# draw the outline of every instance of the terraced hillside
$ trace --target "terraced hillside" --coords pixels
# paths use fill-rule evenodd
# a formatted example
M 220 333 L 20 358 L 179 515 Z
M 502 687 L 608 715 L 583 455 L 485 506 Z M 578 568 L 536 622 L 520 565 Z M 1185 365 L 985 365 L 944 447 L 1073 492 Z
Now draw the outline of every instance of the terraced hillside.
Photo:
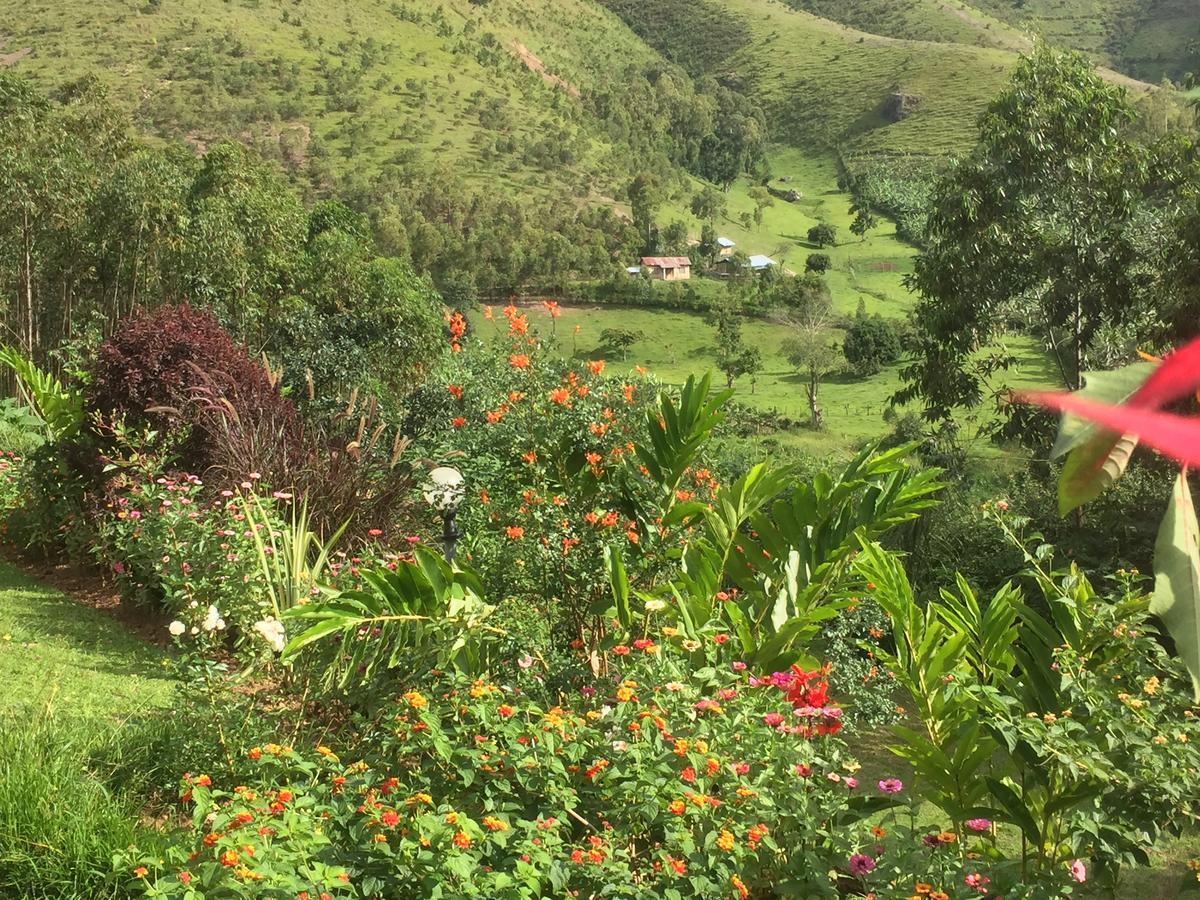
M 940 156 L 965 149 L 973 141 L 977 116 L 1006 79 L 1017 57 L 1012 51 L 971 45 L 907 40 L 859 31 L 773 0 L 662 0 L 647 10 L 639 0 L 602 0 L 653 46 L 669 56 L 673 47 L 692 47 L 695 31 L 710 17 L 723 14 L 737 39 L 723 44 L 719 54 L 700 54 L 707 73 L 740 85 L 767 108 L 774 137 L 799 146 L 846 149 L 852 156 L 873 153 Z
M 1189 72 L 1200 70 L 1200 7 L 1192 0 L 971 0 L 972 5 L 1015 26 L 1026 29 L 1056 44 L 1081 50 L 1112 67 L 1140 79 L 1157 83 L 1163 77 L 1181 81 Z

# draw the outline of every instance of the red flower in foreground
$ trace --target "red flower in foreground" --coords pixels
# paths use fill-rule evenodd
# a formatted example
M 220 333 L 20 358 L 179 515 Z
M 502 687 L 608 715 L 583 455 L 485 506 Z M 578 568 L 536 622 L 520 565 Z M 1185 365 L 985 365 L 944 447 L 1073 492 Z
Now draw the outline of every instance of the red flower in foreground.
M 1121 405 L 1112 405 L 1096 401 L 1076 393 L 1050 392 L 1026 392 L 1015 395 L 1017 400 L 1073 414 L 1093 422 L 1112 432 L 1113 444 L 1123 435 L 1131 435 L 1146 445 L 1187 465 L 1200 465 L 1200 419 L 1159 412 L 1161 408 L 1195 392 L 1200 385 L 1200 338 L 1166 356 L 1145 382 Z M 1107 454 L 1102 454 L 1096 465 L 1102 466 Z

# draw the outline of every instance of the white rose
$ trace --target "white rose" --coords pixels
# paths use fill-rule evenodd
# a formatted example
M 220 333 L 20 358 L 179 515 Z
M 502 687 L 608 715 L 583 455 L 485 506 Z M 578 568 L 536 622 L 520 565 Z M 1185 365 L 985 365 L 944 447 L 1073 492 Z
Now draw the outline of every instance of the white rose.
M 171 635 L 177 637 L 182 636 L 187 630 L 187 626 L 182 622 L 178 620 L 174 620 L 168 625 L 168 630 Z
M 203 621 L 200 626 L 204 631 L 211 632 L 221 627 L 222 620 L 219 611 L 215 605 L 210 605 Z
M 267 642 L 277 654 L 283 651 L 286 641 L 286 636 L 283 624 L 273 617 L 268 617 L 255 623 L 254 628 Z

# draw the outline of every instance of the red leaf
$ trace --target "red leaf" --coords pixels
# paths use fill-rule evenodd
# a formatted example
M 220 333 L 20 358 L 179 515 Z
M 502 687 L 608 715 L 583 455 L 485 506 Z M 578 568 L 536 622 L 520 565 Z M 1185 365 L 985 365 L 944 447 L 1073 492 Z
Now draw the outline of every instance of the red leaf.
M 1195 392 L 1200 385 L 1200 337 L 1164 357 L 1162 362 L 1151 374 L 1138 390 L 1126 400 L 1126 405 L 1142 408 L 1160 408 Z
M 1185 464 L 1200 466 L 1200 419 L 1158 412 L 1129 405 L 1114 406 L 1093 401 L 1072 393 L 1044 392 L 1030 392 L 1017 395 L 1019 400 L 1074 414 L 1121 434 L 1130 434 L 1138 437 L 1141 442 Z M 1171 380 L 1163 382 L 1155 396 L 1165 397 L 1184 383 L 1185 379 L 1172 376 Z M 1183 388 L 1184 393 L 1189 393 L 1200 378 L 1200 364 L 1192 375 L 1192 387 Z

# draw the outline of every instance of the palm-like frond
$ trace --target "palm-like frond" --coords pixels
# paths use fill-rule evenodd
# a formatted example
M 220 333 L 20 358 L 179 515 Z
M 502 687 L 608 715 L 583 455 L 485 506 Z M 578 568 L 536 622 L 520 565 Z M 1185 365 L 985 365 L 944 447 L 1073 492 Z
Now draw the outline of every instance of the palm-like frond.
M 0 363 L 9 367 L 17 377 L 28 404 L 44 425 L 50 439 L 56 441 L 72 437 L 82 426 L 85 418 L 83 397 L 80 392 L 63 384 L 59 379 L 36 365 L 12 347 L 2 347 L 0 351 Z
M 482 584 L 473 572 L 448 564 L 441 556 L 426 548 L 417 547 L 413 564 L 401 564 L 394 570 L 382 569 L 364 575 L 365 587 L 293 607 L 283 613 L 284 620 L 307 626 L 284 647 L 283 660 L 292 663 L 304 652 L 317 656 L 325 667 L 324 681 L 344 687 L 369 680 L 380 672 L 454 667 L 474 673 L 486 664 L 492 638 L 501 632 L 485 623 L 494 608 L 484 603 Z
M 763 667 L 780 666 L 819 629 L 820 622 L 836 614 L 845 601 L 841 594 L 849 561 L 863 541 L 871 541 L 935 503 L 933 496 L 942 486 L 937 469 L 913 470 L 906 462 L 911 445 L 875 455 L 873 446 L 865 449 L 837 476 L 820 473 L 811 483 L 795 483 L 792 470 L 760 465 L 720 492 L 710 508 L 701 504 L 680 504 L 667 518 L 673 522 L 689 521 L 700 529 L 683 553 L 682 573 L 674 588 L 685 627 L 702 627 L 715 614 L 723 614 L 737 632 L 745 659 Z M 736 587 L 736 597 L 718 609 L 712 599 L 719 590 Z

